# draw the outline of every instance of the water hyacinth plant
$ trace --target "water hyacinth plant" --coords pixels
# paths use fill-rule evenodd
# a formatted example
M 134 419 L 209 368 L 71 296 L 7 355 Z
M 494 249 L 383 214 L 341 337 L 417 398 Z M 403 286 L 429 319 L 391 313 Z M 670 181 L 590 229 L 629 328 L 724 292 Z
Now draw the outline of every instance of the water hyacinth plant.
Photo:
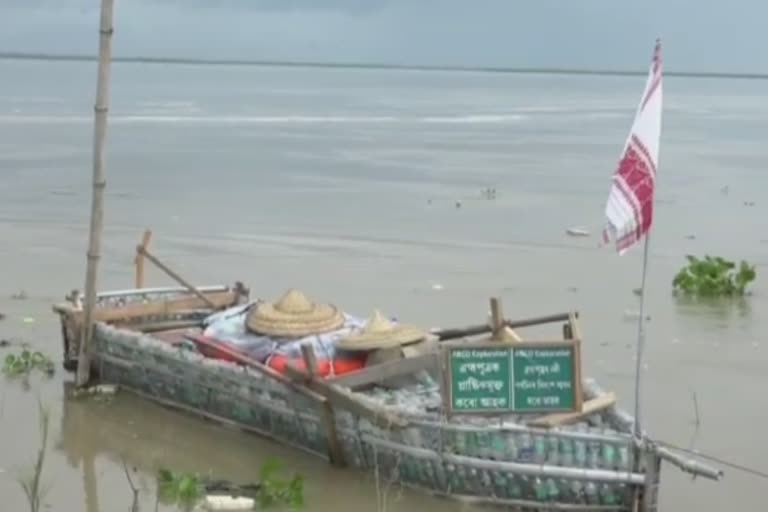
M 747 293 L 747 287 L 756 277 L 755 267 L 742 260 L 738 266 L 734 262 L 721 257 L 714 257 L 706 255 L 702 259 L 688 254 L 687 258 L 688 264 L 677 273 L 673 280 L 673 291 L 687 295 L 705 297 L 721 297 L 742 296 Z
M 5 357 L 2 370 L 5 375 L 11 377 L 25 377 L 30 375 L 34 370 L 38 370 L 48 376 L 52 376 L 55 368 L 52 360 L 39 351 L 32 352 L 28 349 L 24 349 L 18 354 L 9 354 Z

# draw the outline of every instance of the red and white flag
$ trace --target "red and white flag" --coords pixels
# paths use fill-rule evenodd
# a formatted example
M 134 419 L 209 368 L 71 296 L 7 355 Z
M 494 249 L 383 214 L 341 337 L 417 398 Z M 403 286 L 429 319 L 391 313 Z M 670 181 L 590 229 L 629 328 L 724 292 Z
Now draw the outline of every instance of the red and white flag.
M 615 240 L 617 252 L 621 255 L 642 239 L 650 229 L 652 223 L 656 172 L 658 163 L 662 115 L 662 71 L 661 42 L 657 40 L 652 62 L 643 95 L 634 120 L 631 131 L 617 169 L 614 174 L 613 181 L 605 211 L 608 223 L 603 233 L 605 243 Z

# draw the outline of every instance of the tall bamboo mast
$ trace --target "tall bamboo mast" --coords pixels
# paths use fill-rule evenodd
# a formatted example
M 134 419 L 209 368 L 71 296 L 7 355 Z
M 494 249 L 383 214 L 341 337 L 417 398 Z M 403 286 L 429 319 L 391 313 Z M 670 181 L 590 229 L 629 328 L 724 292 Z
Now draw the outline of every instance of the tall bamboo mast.
M 84 386 L 89 382 L 91 365 L 90 356 L 91 351 L 90 347 L 93 328 L 93 313 L 95 305 L 99 263 L 102 243 L 105 178 L 105 147 L 109 101 L 113 26 L 114 0 L 101 0 L 101 7 L 97 88 L 94 112 L 92 202 L 85 288 L 84 319 L 81 329 L 78 358 L 77 385 Z

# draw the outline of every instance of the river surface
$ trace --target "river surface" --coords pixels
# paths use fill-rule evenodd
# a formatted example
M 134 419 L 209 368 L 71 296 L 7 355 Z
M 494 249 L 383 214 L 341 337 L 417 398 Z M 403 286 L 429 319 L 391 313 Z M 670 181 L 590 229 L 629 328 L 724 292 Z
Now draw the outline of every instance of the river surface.
M 609 182 L 641 93 L 644 78 L 178 65 L 115 64 L 113 72 L 101 289 L 128 288 L 133 284 L 133 250 L 145 228 L 152 228 L 155 254 L 199 285 L 246 281 L 255 296 L 272 299 L 291 286 L 364 317 L 375 307 L 423 326 L 456 326 L 485 320 L 490 295 L 499 295 L 509 317 L 525 317 L 578 309 L 583 317 L 585 372 L 618 393 L 622 407 L 633 410 L 634 345 L 642 249 L 619 258 L 611 248 L 598 246 Z M 644 425 L 657 438 L 761 469 L 767 469 L 768 356 L 765 271 L 768 260 L 768 145 L 768 89 L 763 81 L 668 78 L 657 204 L 647 283 L 648 342 L 644 379 Z M 64 371 L 49 380 L 32 379 L 30 390 L 0 379 L 0 492 L 4 510 L 24 511 L 24 497 L 16 479 L 30 467 L 38 446 L 38 398 L 51 412 L 51 434 L 44 478 L 51 511 L 128 511 L 131 495 L 121 461 L 134 468 L 146 509 L 152 509 L 152 474 L 159 465 L 243 481 L 256 480 L 260 463 L 273 455 L 306 477 L 307 511 L 350 512 L 375 508 L 373 479 L 352 471 L 340 471 L 284 447 L 121 395 L 110 402 L 64 401 Z M 61 362 L 60 330 L 50 306 L 83 284 L 89 208 L 95 63 L 0 61 L 0 290 L 0 338 L 28 342 Z M 757 264 L 758 277 L 751 298 L 735 303 L 705 304 L 675 300 L 670 281 L 687 254 L 716 254 Z M 731 469 L 720 483 L 691 479 L 666 466 L 661 498 L 663 511 L 764 510 L 765 481 Z M 388 509 L 406 512 L 469 510 L 473 508 L 412 492 L 392 493 Z M 564 231 L 573 225 L 588 228 L 593 236 L 570 239 Z M 150 285 L 171 284 L 158 270 L 147 271 Z M 496 187 L 495 201 L 480 199 L 485 187 Z M 26 300 L 10 298 L 24 289 Z

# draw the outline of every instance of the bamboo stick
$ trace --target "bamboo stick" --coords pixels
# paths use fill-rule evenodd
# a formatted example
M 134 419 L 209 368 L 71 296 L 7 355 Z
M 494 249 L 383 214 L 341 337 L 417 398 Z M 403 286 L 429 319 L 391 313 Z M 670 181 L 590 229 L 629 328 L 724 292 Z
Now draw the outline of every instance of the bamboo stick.
M 438 329 L 431 333 L 438 336 L 439 340 L 443 341 L 472 336 L 488 333 L 492 331 L 492 327 L 487 323 L 485 324 L 475 325 L 462 328 L 454 328 Z M 569 318 L 569 313 L 562 313 L 557 314 L 518 320 L 504 320 L 504 325 L 513 329 L 537 325 L 567 321 Z M 574 314 L 578 319 L 578 313 Z
M 172 270 L 153 255 L 143 246 L 139 245 L 137 248 L 137 253 L 144 256 L 169 276 L 185 287 L 191 292 L 206 303 L 209 307 L 214 308 L 214 304 L 191 284 Z
M 337 431 L 335 412 L 332 405 L 328 400 L 324 400 L 322 405 L 320 419 L 326 432 L 328 443 L 328 454 L 330 463 L 335 466 L 340 467 L 345 467 L 346 463 L 342 444 Z M 301 345 L 301 350 L 305 367 L 310 378 L 315 378 L 317 373 L 317 361 L 316 354 L 311 344 L 307 343 Z
M 501 298 L 493 297 L 490 299 L 491 321 L 492 335 L 493 339 L 500 339 L 502 330 L 504 326 L 504 321 L 501 302 Z
M 145 258 L 141 252 L 137 251 L 135 259 L 136 272 L 135 277 L 135 285 L 136 289 L 144 289 L 144 268 Z M 147 228 L 144 233 L 140 246 L 146 250 L 151 239 L 152 231 Z
M 635 485 L 642 485 L 645 480 L 643 473 L 637 473 L 604 469 L 557 466 L 546 464 L 538 464 L 491 460 L 445 452 L 441 454 L 431 449 L 397 443 L 367 434 L 363 434 L 362 437 L 365 442 L 387 450 L 398 452 L 412 456 L 418 459 L 439 461 L 457 466 L 462 466 L 479 470 L 506 472 L 518 475 L 560 478 L 584 481 L 597 481 L 611 483 L 625 483 Z
M 99 55 L 97 89 L 94 111 L 94 122 L 92 200 L 85 291 L 85 326 L 82 330 L 78 356 L 78 365 L 76 382 L 78 386 L 86 386 L 90 378 L 90 346 L 93 327 L 92 318 L 96 302 L 96 294 L 103 227 L 105 176 L 105 148 L 109 102 L 113 23 L 114 0 L 101 0 Z

